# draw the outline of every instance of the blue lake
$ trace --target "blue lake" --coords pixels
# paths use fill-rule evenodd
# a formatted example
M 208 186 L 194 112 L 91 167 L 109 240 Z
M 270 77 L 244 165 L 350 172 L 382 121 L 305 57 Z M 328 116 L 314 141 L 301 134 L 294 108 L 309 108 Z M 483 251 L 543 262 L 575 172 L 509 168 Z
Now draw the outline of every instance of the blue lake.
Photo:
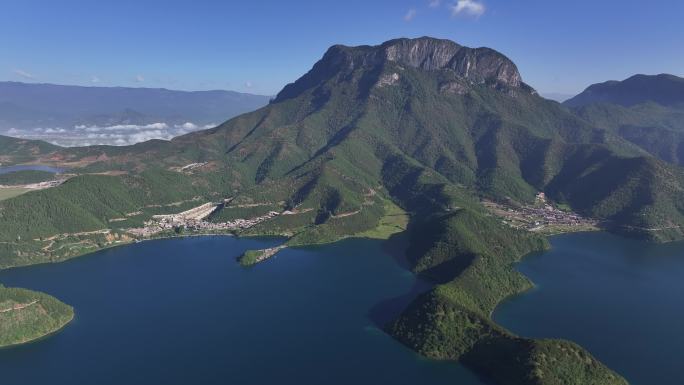
M 681 328 L 684 323 L 684 241 L 660 245 L 620 237 L 606 233 L 581 233 L 552 237 L 552 251 L 530 256 L 518 265 L 518 269 L 538 285 L 535 289 L 506 301 L 497 308 L 494 317 L 497 322 L 520 335 L 530 337 L 555 337 L 569 339 L 582 345 L 609 366 L 621 374 L 633 385 L 684 385 L 684 371 L 679 367 L 684 360 L 684 333 Z
M 33 170 L 38 171 L 42 171 L 54 173 L 61 173 L 67 170 L 63 168 L 41 165 L 15 165 L 11 166 L 0 167 L 0 174 L 5 174 L 20 171 L 28 171 Z
M 0 283 L 44 291 L 76 307 L 76 318 L 63 331 L 33 343 L 0 350 L 0 372 L 2 385 L 87 384 L 241 384 L 441 384 L 484 385 L 471 372 L 456 363 L 431 361 L 420 357 L 382 332 L 378 326 L 395 315 L 419 291 L 428 287 L 401 266 L 382 242 L 367 240 L 349 240 L 326 246 L 285 250 L 272 259 L 248 269 L 240 267 L 234 259 L 246 249 L 261 248 L 277 244 L 277 240 L 222 237 L 195 237 L 147 242 L 107 250 L 60 264 L 35 266 L 0 272 Z

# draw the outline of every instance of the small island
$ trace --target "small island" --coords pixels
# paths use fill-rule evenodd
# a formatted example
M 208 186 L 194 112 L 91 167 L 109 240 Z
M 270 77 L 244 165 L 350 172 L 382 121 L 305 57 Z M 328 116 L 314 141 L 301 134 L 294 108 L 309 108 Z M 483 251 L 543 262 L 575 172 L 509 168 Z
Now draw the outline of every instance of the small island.
M 0 348 L 29 342 L 44 337 L 61 329 L 73 319 L 74 315 L 73 308 L 46 294 L 29 290 L 17 288 L 6 288 L 0 284 Z

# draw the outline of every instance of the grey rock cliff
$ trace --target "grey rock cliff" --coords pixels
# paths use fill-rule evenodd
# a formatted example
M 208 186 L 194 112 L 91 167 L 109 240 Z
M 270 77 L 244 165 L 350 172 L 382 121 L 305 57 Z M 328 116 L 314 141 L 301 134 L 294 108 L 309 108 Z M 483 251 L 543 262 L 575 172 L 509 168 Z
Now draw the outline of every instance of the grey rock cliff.
M 347 75 L 359 69 L 380 72 L 379 68 L 388 64 L 393 64 L 420 69 L 426 71 L 449 70 L 468 82 L 478 84 L 487 84 L 497 88 L 520 88 L 532 92 L 531 88 L 523 83 L 521 76 L 515 64 L 503 54 L 488 48 L 471 48 L 462 46 L 450 40 L 423 37 L 414 39 L 402 38 L 388 41 L 378 46 L 367 46 L 351 47 L 340 45 L 332 46 L 323 57 L 310 71 L 297 81 L 286 86 L 277 97 L 276 101 L 292 98 L 305 90 L 322 83 L 334 77 Z M 379 78 L 382 84 L 387 84 L 387 79 Z

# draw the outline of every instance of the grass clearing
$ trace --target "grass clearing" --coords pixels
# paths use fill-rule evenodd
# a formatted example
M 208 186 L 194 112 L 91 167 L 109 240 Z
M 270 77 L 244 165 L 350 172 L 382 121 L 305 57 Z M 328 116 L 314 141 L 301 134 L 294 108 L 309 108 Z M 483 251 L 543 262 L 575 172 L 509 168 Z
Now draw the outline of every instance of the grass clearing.
M 0 201 L 15 197 L 30 191 L 30 189 L 19 187 L 11 187 L 9 188 L 0 188 Z
M 375 228 L 355 235 L 356 237 L 360 237 L 374 239 L 388 239 L 393 235 L 405 231 L 407 227 L 409 219 L 409 215 L 402 209 L 391 201 L 387 200 L 384 205 L 385 209 L 385 215 L 380 220 L 379 225 Z

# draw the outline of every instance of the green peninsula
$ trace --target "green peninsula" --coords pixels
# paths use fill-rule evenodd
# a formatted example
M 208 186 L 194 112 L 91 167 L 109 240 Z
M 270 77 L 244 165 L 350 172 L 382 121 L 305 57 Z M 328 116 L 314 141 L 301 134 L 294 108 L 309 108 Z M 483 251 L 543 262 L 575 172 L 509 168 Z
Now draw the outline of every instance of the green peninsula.
M 24 343 L 44 337 L 61 329 L 73 319 L 74 315 L 73 308 L 46 294 L 19 288 L 6 288 L 0 285 L 0 348 Z

